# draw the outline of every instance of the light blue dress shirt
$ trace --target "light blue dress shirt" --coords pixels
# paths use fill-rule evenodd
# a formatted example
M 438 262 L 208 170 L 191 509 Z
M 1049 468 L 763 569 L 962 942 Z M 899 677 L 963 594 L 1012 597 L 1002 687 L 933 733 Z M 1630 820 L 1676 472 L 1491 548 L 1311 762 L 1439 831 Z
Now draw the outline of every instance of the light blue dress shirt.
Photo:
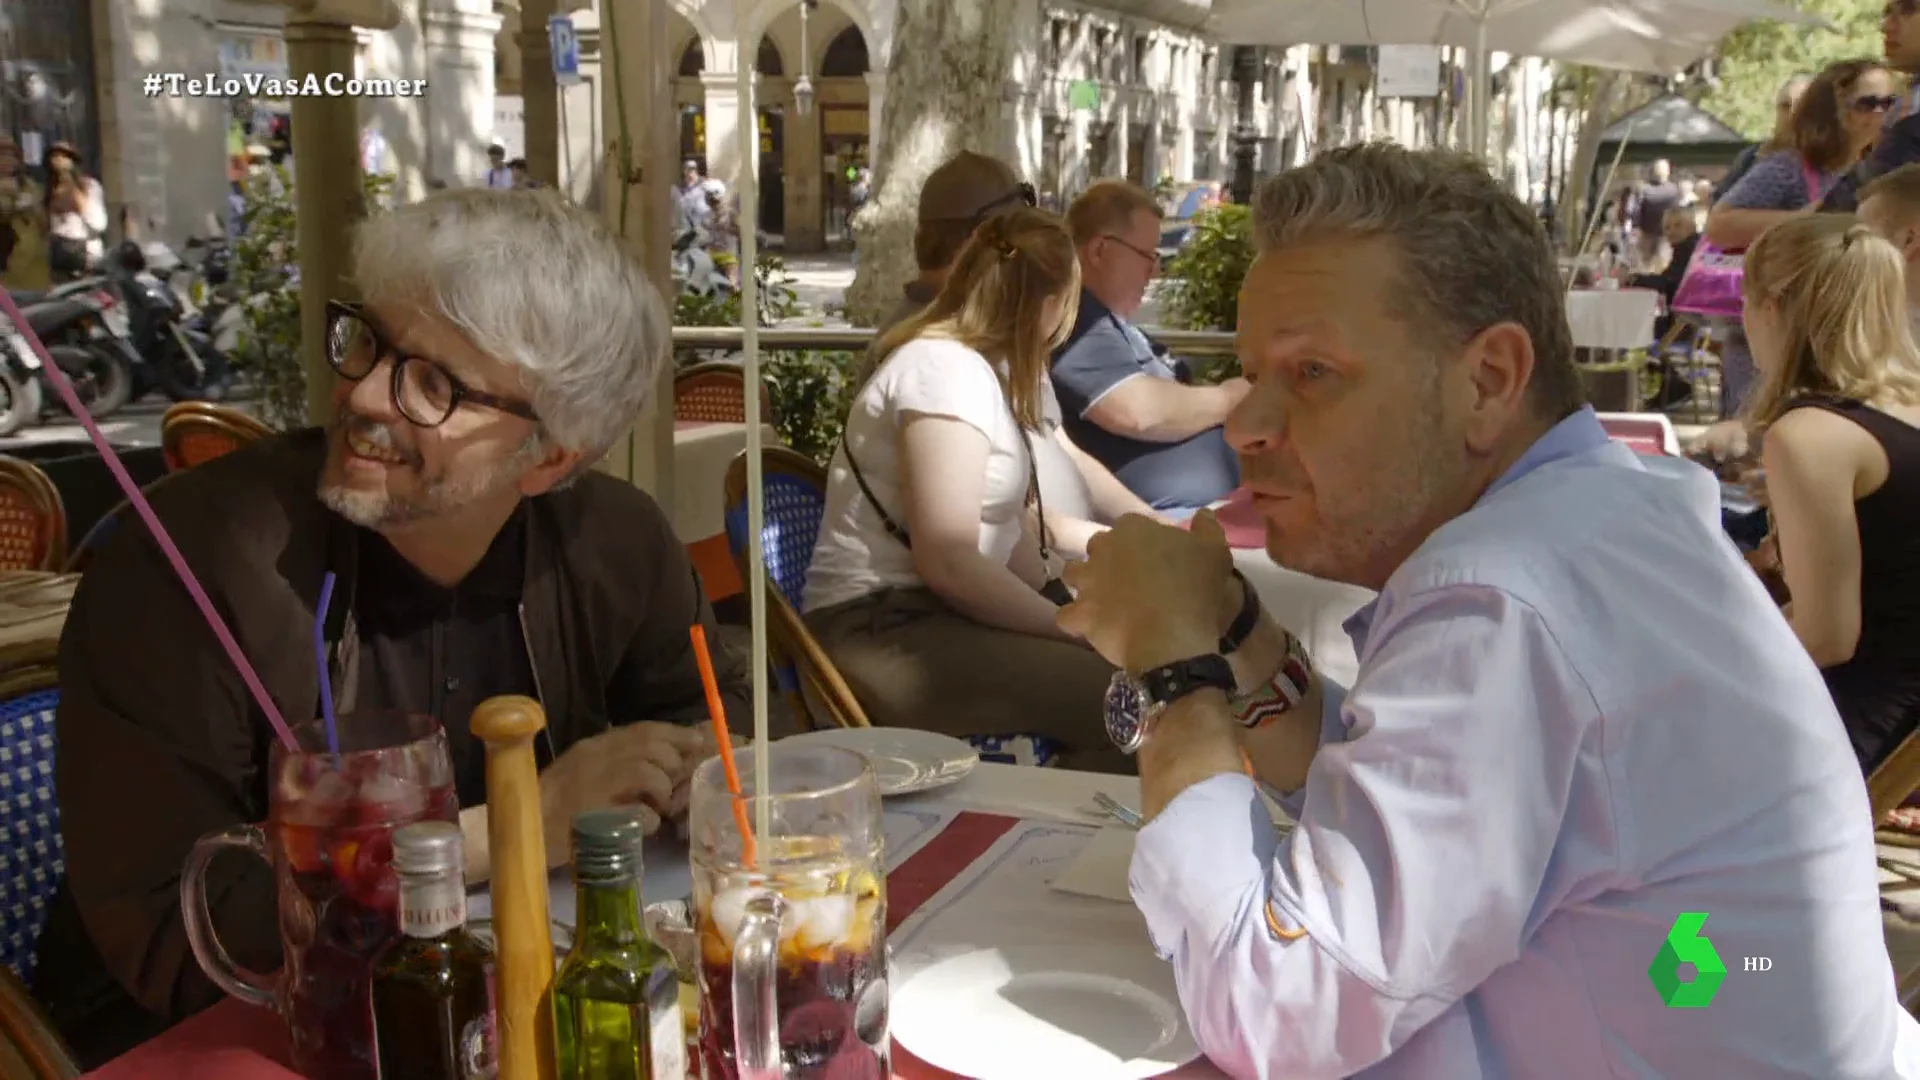
M 1554 427 L 1467 512 L 1432 535 L 1348 624 L 1361 664 L 1352 690 L 1329 686 L 1320 747 L 1303 789 L 1287 797 L 1299 826 L 1280 839 L 1247 777 L 1220 774 L 1183 792 L 1138 836 L 1130 887 L 1158 948 L 1174 965 L 1183 1006 L 1201 1048 L 1232 1077 L 1301 1080 L 1355 1076 L 1399 1080 L 1752 1080 L 1781 1077 L 1864 1080 L 1914 1076 L 1920 1028 L 1898 1007 L 1880 913 L 1869 806 L 1860 771 L 1816 667 L 1720 529 L 1718 501 L 1706 486 L 1649 471 L 1585 409 Z M 1647 973 L 1677 917 L 1707 912 L 1704 930 L 1729 972 L 1705 1008 L 1667 1008 Z

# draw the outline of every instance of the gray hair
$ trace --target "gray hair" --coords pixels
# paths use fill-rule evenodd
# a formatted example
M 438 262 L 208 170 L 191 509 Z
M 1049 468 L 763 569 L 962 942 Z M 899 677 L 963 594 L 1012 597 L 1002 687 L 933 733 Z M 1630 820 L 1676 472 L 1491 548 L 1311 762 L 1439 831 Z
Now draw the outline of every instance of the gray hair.
M 1263 180 L 1252 201 L 1255 244 L 1261 253 L 1333 237 L 1386 238 L 1397 250 L 1401 270 L 1397 281 L 1381 283 L 1411 302 L 1391 305 L 1425 336 L 1438 327 L 1452 330 L 1457 344 L 1499 323 L 1518 323 L 1530 336 L 1536 364 L 1527 390 L 1545 416 L 1558 421 L 1584 404 L 1557 265 L 1543 225 L 1473 157 L 1449 150 L 1411 150 L 1391 143 L 1379 142 L 1331 149 L 1298 167 Z
M 546 442 L 596 460 L 629 428 L 654 388 L 659 369 L 671 354 L 670 319 L 662 298 L 620 238 L 592 215 L 550 190 L 458 189 L 438 192 L 365 221 L 356 229 L 352 278 L 364 300 L 412 300 L 459 328 L 478 349 L 520 370 Z

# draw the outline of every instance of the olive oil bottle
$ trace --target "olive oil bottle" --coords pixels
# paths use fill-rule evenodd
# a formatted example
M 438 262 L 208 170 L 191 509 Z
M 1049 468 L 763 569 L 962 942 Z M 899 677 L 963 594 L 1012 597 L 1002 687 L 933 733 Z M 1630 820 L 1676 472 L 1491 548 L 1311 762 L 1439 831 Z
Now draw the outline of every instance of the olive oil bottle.
M 573 946 L 555 979 L 552 993 L 558 1080 L 681 1080 L 686 1074 L 686 1049 L 678 996 L 678 981 L 667 953 L 645 933 L 641 897 L 643 825 L 637 815 L 627 811 L 607 810 L 579 814 L 572 825 L 572 858 L 576 889 L 576 928 Z

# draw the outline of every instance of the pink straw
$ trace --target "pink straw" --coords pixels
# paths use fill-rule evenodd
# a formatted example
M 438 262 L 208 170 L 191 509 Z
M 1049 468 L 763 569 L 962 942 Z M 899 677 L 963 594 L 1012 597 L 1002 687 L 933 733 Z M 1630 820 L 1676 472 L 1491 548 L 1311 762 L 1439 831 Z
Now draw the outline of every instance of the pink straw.
M 239 672 L 253 698 L 287 749 L 297 751 L 301 748 L 260 679 L 159 519 L 57 364 L 5 289 L 0 288 L 0 305 L 30 345 L 69 411 L 83 426 L 90 440 L 101 454 L 111 473 L 154 537 Z

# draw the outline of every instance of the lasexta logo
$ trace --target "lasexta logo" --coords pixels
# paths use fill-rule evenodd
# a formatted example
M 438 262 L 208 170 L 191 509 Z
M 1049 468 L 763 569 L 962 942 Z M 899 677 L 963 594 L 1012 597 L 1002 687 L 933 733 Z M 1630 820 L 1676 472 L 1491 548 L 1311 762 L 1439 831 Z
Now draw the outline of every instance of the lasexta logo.
M 1712 942 L 1701 932 L 1709 916 L 1702 912 L 1690 912 L 1679 915 L 1648 970 L 1650 978 L 1665 1005 L 1670 1008 L 1703 1008 L 1711 1003 L 1727 972 Z M 1693 965 L 1694 972 L 1692 980 L 1681 980 L 1680 968 L 1683 963 Z

